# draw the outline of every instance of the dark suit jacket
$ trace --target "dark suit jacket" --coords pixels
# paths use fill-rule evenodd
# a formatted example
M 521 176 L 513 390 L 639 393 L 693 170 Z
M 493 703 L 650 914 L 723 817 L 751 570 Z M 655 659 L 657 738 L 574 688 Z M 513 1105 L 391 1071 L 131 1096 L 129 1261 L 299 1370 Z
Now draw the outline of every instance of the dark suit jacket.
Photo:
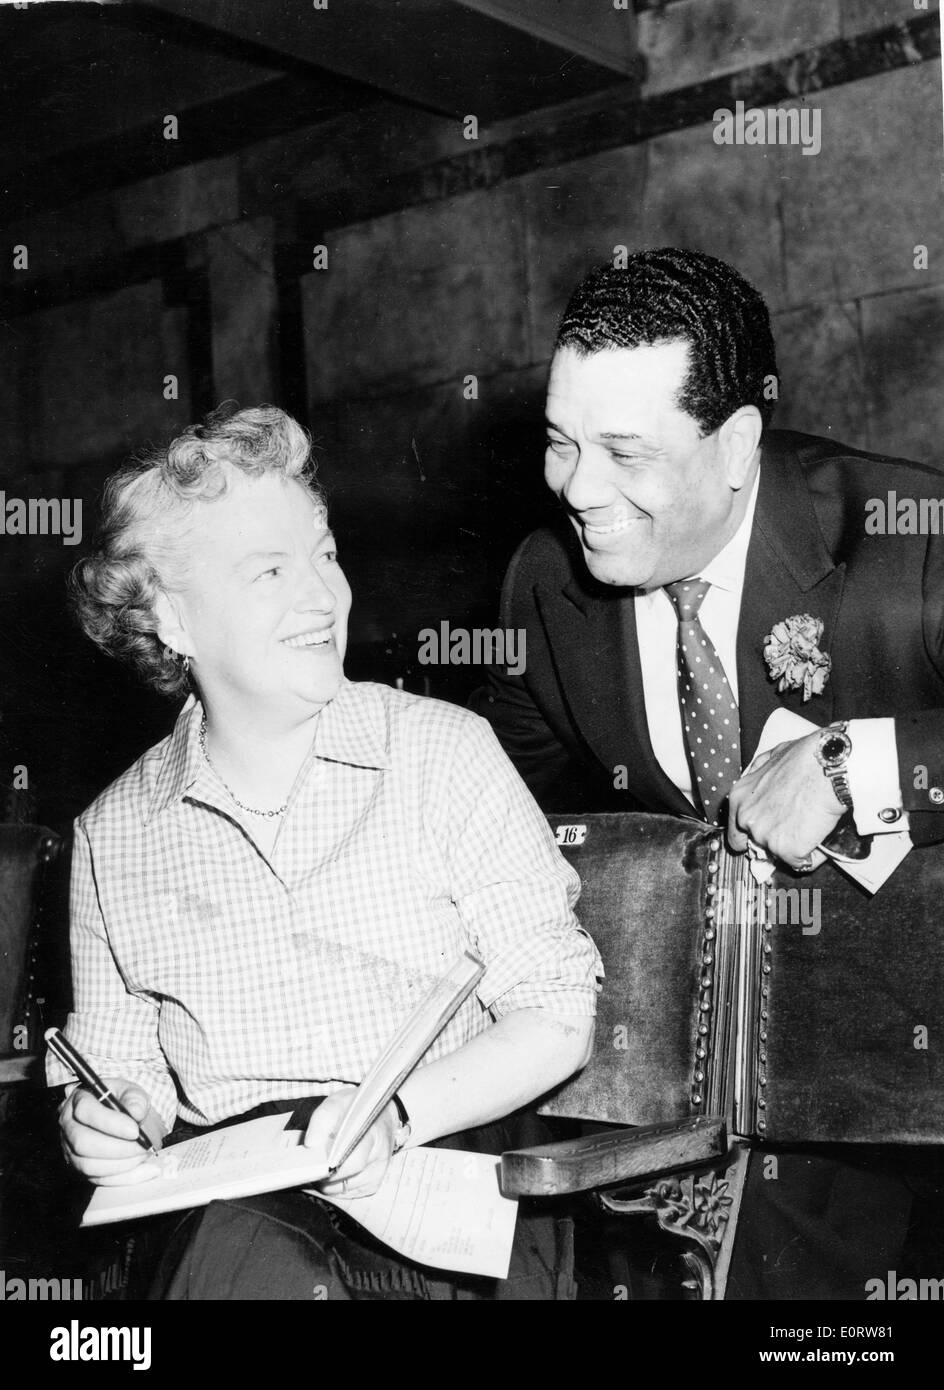
M 843 718 L 895 716 L 903 797 L 916 845 L 944 839 L 944 725 L 944 536 L 866 535 L 866 502 L 895 491 L 899 498 L 944 498 L 944 474 L 923 465 L 864 453 L 821 438 L 771 431 L 764 436 L 759 494 L 747 559 L 737 645 L 741 745 L 746 759 L 752 755 L 768 715 L 781 704 L 822 725 Z M 521 676 L 494 675 L 472 703 L 489 719 L 522 776 L 547 810 L 639 809 L 691 815 L 691 807 L 662 771 L 653 754 L 647 730 L 632 591 L 599 585 L 589 574 L 568 521 L 558 530 L 538 530 L 523 543 L 510 564 L 502 599 L 502 625 L 527 630 L 526 670 Z M 803 703 L 801 691 L 778 692 L 768 673 L 762 649 L 775 622 L 796 614 L 811 614 L 824 622 L 820 647 L 831 655 L 832 669 L 823 693 Z M 616 769 L 624 767 L 629 791 L 614 791 Z

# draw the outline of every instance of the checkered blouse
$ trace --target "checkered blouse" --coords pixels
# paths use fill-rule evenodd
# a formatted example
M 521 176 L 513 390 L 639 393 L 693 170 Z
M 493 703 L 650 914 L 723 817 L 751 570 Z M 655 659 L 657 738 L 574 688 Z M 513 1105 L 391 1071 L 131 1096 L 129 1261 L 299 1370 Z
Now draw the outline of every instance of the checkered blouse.
M 346 682 L 318 717 L 312 747 L 292 792 L 270 859 L 258 851 L 223 784 L 198 749 L 201 704 L 191 698 L 170 735 L 141 758 L 76 821 L 72 890 L 74 1007 L 64 1031 L 100 1074 L 141 1084 L 166 1122 L 213 1123 L 270 1099 L 326 1092 L 359 1079 L 413 1005 L 465 946 L 488 965 L 483 979 L 427 1053 L 427 1061 L 454 1051 L 510 1010 L 539 1007 L 561 1014 L 595 1014 L 599 953 L 572 915 L 580 883 L 560 855 L 544 819 L 484 721 L 462 709 L 374 684 Z M 50 1056 L 46 1072 L 52 1085 L 69 1080 L 68 1071 Z

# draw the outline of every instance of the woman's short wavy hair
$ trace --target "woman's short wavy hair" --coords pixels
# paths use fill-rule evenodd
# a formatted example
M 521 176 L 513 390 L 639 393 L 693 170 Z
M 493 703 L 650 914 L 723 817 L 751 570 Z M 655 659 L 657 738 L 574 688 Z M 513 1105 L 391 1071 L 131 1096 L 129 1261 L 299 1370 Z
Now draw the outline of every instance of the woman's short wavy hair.
M 254 478 L 272 474 L 301 483 L 325 512 L 325 496 L 316 484 L 310 437 L 294 419 L 277 407 L 265 405 L 241 410 L 227 402 L 198 424 L 192 425 L 163 449 L 141 456 L 112 475 L 105 484 L 100 525 L 91 554 L 78 562 L 68 581 L 72 606 L 84 633 L 106 653 L 132 666 L 145 682 L 166 696 L 179 696 L 188 689 L 189 676 L 179 655 L 167 649 L 158 636 L 155 603 L 160 593 L 172 592 L 184 575 L 186 546 L 196 505 L 218 499 L 226 492 L 235 471 Z

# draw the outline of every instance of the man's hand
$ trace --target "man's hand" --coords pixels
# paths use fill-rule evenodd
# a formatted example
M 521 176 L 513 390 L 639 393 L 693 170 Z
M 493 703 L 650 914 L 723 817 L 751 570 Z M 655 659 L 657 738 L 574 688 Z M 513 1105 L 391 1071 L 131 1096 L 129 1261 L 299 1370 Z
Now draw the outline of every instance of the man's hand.
M 160 1175 L 159 1163 L 138 1143 L 138 1122 L 142 1123 L 155 1146 L 159 1147 L 163 1137 L 163 1126 L 153 1110 L 148 1095 L 140 1088 L 123 1079 L 106 1079 L 105 1083 L 114 1096 L 124 1104 L 134 1118 L 109 1109 L 82 1087 L 75 1089 L 62 1104 L 59 1111 L 60 1136 L 65 1159 L 95 1185 L 114 1186 L 144 1182 Z
M 390 1102 L 337 1171 L 316 1186 L 327 1195 L 349 1198 L 368 1196 L 377 1190 L 383 1178 L 393 1150 L 399 1119 L 395 1106 Z M 304 1140 L 306 1146 L 326 1153 L 334 1136 L 356 1093 L 356 1087 L 346 1087 L 329 1095 L 312 1115 Z
M 740 853 L 747 849 L 748 838 L 771 856 L 796 869 L 813 856 L 814 866 L 824 860 L 821 853 L 813 854 L 814 849 L 834 828 L 846 809 L 839 799 L 815 756 L 821 733 L 817 731 L 795 741 L 781 744 L 757 757 L 733 787 L 729 800 L 728 841 L 732 851 Z

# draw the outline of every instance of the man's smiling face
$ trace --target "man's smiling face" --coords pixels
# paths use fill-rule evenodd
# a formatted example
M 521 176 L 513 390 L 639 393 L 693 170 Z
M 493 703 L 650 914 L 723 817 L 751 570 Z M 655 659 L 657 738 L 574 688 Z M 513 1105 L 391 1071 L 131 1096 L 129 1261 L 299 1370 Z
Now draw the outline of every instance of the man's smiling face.
M 552 359 L 547 396 L 548 441 L 545 457 L 545 480 L 564 505 L 579 538 L 588 569 L 602 583 L 652 589 L 696 573 L 719 552 L 738 528 L 748 497 L 743 458 L 732 451 L 725 427 L 703 438 L 695 419 L 676 404 L 688 371 L 689 347 L 682 341 L 614 349 L 582 355 L 566 345 Z

